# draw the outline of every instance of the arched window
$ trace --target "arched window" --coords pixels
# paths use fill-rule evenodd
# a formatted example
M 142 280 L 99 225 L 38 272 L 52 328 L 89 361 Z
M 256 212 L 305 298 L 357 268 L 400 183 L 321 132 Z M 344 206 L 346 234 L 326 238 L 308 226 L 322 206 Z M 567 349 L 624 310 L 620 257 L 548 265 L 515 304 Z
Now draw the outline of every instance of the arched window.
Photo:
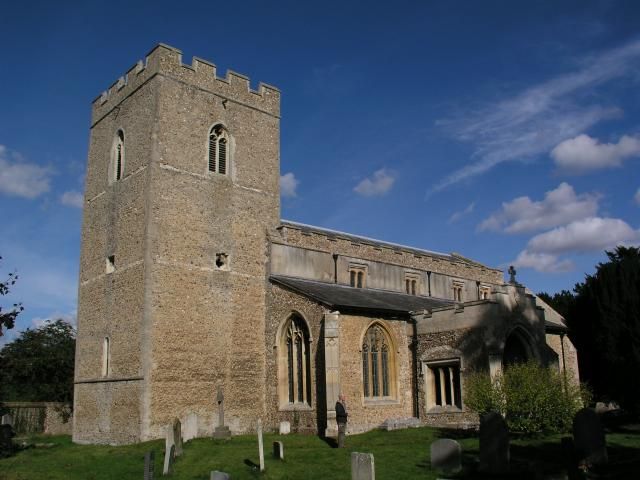
M 216 125 L 209 131 L 208 156 L 208 171 L 221 174 L 227 174 L 229 161 L 229 140 L 227 130 L 221 125 Z
M 309 333 L 305 322 L 299 315 L 292 315 L 283 327 L 280 342 L 280 383 L 281 387 L 280 391 L 281 405 L 311 405 L 311 399 L 310 342 Z
M 367 331 L 364 337 L 362 348 L 363 389 L 365 398 L 381 398 L 394 396 L 395 390 L 394 373 L 394 355 L 391 342 L 388 333 L 378 324 L 374 324 Z
M 123 130 L 119 128 L 114 139 L 112 150 L 112 157 L 110 169 L 110 176 L 111 182 L 119 181 L 124 177 L 125 155 L 125 138 Z

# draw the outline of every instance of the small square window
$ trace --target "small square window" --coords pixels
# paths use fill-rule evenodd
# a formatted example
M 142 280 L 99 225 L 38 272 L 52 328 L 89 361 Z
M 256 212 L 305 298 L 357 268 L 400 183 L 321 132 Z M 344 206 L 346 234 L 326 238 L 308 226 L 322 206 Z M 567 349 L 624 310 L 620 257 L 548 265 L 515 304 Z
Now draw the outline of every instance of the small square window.
M 115 255 L 111 255 L 107 257 L 106 262 L 106 273 L 109 274 L 114 272 L 115 270 Z
M 215 268 L 218 270 L 225 270 L 225 271 L 229 270 L 229 255 L 225 253 L 217 253 L 216 256 L 215 264 Z

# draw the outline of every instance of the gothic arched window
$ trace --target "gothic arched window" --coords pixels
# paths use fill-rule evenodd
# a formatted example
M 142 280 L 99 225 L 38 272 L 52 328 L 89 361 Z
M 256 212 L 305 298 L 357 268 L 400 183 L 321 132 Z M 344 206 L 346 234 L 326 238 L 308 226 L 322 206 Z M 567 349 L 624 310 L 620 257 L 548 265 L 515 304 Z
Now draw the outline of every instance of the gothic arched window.
M 310 337 L 306 324 L 300 316 L 292 315 L 287 321 L 282 330 L 280 342 L 280 383 L 281 387 L 280 391 L 281 405 L 311 405 Z
M 211 129 L 209 133 L 208 152 L 208 171 L 221 174 L 227 174 L 229 161 L 229 140 L 227 131 L 222 125 L 218 124 Z
M 123 130 L 119 129 L 116 133 L 113 143 L 111 156 L 110 171 L 110 183 L 121 180 L 124 176 L 125 156 L 125 138 Z
M 394 355 L 392 345 L 388 334 L 382 326 L 378 324 L 373 324 L 367 331 L 364 337 L 362 348 L 362 357 L 363 389 L 365 398 L 376 398 L 393 397 L 395 392 L 394 371 Z

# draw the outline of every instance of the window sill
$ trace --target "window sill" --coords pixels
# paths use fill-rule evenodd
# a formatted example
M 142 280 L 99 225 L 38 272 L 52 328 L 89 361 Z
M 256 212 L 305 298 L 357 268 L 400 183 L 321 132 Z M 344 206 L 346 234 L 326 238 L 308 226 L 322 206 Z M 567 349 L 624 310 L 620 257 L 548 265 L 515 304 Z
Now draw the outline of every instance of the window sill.
M 385 406 L 390 405 L 399 405 L 400 401 L 396 399 L 392 398 L 387 398 L 381 397 L 383 398 L 364 398 L 363 405 L 367 407 Z
M 438 414 L 461 413 L 465 413 L 465 410 L 460 408 L 456 406 L 433 406 L 425 413 L 429 415 L 434 414 Z
M 314 409 L 313 407 L 306 403 L 295 403 L 291 404 L 288 404 L 280 405 L 279 411 L 313 411 Z

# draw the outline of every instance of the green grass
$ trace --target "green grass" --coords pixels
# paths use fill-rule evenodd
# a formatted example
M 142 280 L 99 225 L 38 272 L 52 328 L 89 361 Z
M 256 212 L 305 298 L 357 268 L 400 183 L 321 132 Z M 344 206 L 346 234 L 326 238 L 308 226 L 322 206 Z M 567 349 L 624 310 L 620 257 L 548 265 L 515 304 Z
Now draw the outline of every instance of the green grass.
M 435 479 L 439 477 L 429 466 L 429 447 L 431 442 L 440 437 L 456 438 L 462 445 L 466 469 L 469 473 L 477 461 L 479 441 L 473 433 L 464 434 L 428 428 L 419 428 L 389 432 L 377 431 L 347 437 L 347 449 L 335 449 L 318 437 L 291 434 L 286 436 L 265 434 L 265 471 L 262 475 L 250 465 L 259 463 L 256 437 L 250 435 L 234 437 L 227 441 L 216 441 L 209 439 L 196 439 L 185 444 L 183 456 L 177 459 L 171 479 L 208 480 L 210 470 L 227 471 L 233 480 L 248 479 L 350 479 L 350 453 L 354 451 L 374 453 L 377 480 L 392 479 Z M 161 478 L 164 444 L 161 440 L 120 447 L 81 445 L 74 445 L 68 436 L 37 436 L 29 440 L 56 444 L 51 448 L 28 448 L 11 457 L 0 460 L 0 480 L 142 480 L 145 451 L 153 449 L 156 455 L 155 470 L 157 478 Z M 508 478 L 533 478 L 533 470 L 549 473 L 561 472 L 563 461 L 559 435 L 512 441 L 512 466 L 520 472 Z M 625 472 L 637 472 L 640 468 L 640 431 L 621 431 L 607 436 L 614 478 L 628 478 Z M 277 461 L 271 457 L 271 445 L 276 439 L 284 442 L 285 462 Z M 476 478 L 474 474 L 466 473 L 457 478 Z

